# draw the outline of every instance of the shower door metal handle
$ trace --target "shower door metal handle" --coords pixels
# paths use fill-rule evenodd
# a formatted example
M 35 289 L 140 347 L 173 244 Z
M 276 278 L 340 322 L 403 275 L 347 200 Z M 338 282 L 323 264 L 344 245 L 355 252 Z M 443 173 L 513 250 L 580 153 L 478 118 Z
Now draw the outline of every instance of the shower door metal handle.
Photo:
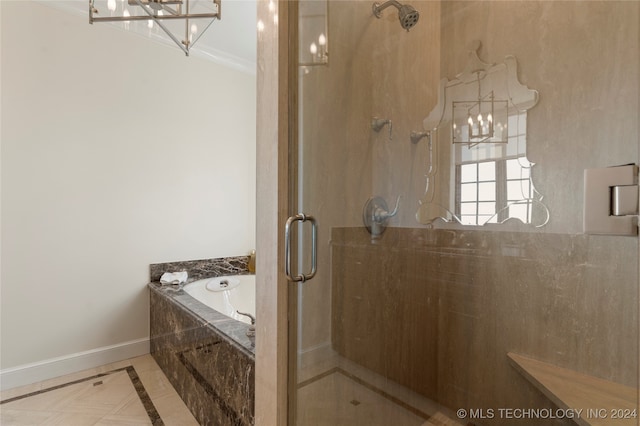
M 314 277 L 317 269 L 317 222 L 313 216 L 300 213 L 296 215 L 288 218 L 285 227 L 285 274 L 287 275 L 288 279 L 294 282 L 304 282 Z M 291 272 L 291 226 L 293 223 L 298 221 L 303 223 L 309 221 L 312 227 L 312 241 L 311 264 L 311 271 L 307 274 L 301 274 L 293 276 Z

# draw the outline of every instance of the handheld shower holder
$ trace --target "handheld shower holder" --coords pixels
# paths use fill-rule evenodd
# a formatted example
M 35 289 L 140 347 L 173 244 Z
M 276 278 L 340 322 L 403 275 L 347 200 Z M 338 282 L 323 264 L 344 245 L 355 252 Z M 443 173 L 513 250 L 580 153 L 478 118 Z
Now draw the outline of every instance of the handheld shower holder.
M 420 132 L 416 131 L 412 131 L 410 134 L 410 139 L 412 144 L 417 144 L 422 138 L 427 137 L 428 137 L 430 143 L 431 141 L 431 132 L 427 131 Z
M 371 129 L 375 131 L 375 132 L 379 132 L 384 126 L 388 124 L 391 128 L 392 124 L 390 119 L 383 119 L 375 117 L 373 117 L 371 123 Z
M 391 143 L 392 139 L 392 123 L 390 119 L 383 119 L 375 117 L 373 117 L 371 124 L 371 129 L 376 132 L 380 132 L 385 125 L 388 125 L 389 133 L 389 140 Z

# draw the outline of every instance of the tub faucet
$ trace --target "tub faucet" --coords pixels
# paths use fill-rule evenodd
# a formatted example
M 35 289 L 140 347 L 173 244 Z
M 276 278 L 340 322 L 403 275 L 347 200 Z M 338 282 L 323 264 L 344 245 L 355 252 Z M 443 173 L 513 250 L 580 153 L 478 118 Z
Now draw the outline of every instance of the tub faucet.
M 256 318 L 252 315 L 248 313 L 244 313 L 237 310 L 235 311 L 240 315 L 246 316 L 250 318 L 251 324 L 249 328 L 245 334 L 249 337 L 255 337 L 255 330 Z

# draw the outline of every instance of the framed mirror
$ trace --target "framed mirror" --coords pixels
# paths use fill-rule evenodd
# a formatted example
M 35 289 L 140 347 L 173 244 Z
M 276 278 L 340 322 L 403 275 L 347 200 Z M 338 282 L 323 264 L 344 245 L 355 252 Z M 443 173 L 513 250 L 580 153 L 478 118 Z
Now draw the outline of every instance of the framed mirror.
M 469 47 L 469 58 L 466 68 L 452 80 L 443 79 L 440 84 L 438 103 L 422 123 L 429 136 L 423 143 L 427 144 L 427 166 L 425 194 L 420 201 L 416 219 L 423 224 L 431 224 L 437 219 L 469 225 L 501 224 L 511 219 L 538 227 L 545 225 L 549 219 L 549 211 L 542 201 L 543 197 L 534 186 L 532 172 L 534 165 L 527 157 L 527 111 L 538 103 L 538 92 L 523 85 L 517 80 L 517 64 L 515 56 L 507 56 L 501 64 L 486 64 L 479 59 L 480 42 L 476 41 Z

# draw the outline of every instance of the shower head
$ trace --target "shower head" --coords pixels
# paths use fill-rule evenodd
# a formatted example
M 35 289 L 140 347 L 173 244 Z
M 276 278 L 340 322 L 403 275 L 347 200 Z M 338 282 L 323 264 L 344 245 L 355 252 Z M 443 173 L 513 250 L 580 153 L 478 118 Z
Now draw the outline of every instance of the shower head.
M 419 18 L 419 12 L 415 10 L 412 6 L 408 5 L 403 5 L 399 10 L 399 19 L 402 27 L 408 31 L 418 22 Z
M 381 18 L 381 11 L 390 6 L 393 6 L 397 8 L 399 12 L 399 20 L 402 27 L 408 31 L 418 22 L 419 18 L 419 12 L 415 10 L 412 6 L 408 5 L 401 5 L 398 1 L 394 0 L 390 0 L 382 4 L 375 2 L 372 7 L 373 13 L 377 18 Z

